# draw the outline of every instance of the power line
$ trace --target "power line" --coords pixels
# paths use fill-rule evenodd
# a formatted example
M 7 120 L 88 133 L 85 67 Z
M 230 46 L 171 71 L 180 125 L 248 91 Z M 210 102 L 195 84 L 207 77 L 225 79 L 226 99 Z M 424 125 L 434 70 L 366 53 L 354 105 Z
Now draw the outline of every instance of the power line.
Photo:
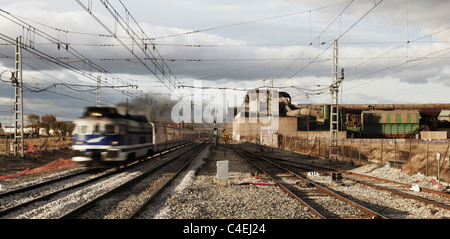
M 407 68 L 394 72 L 392 72 L 383 76 L 384 77 L 398 73 L 405 70 L 410 69 L 417 66 L 418 65 L 423 64 L 437 58 L 431 58 L 427 57 L 436 54 L 445 52 L 450 50 L 450 47 L 435 52 L 431 54 L 423 56 L 421 59 L 415 59 L 420 61 L 419 62 Z M 392 66 L 368 73 L 359 77 L 359 78 L 363 78 L 382 72 L 408 64 L 412 62 L 414 62 L 414 60 L 410 61 L 406 61 Z M 372 81 L 362 83 L 358 85 L 351 87 L 350 86 L 347 90 L 355 88 L 377 81 L 378 80 L 382 78 L 377 78 L 379 79 L 370 80 Z M 441 55 L 444 55 L 449 53 L 445 53 Z
M 172 58 L 168 59 L 165 59 L 166 62 L 173 62 L 177 61 L 188 62 L 194 62 L 215 61 L 285 61 L 294 59 L 292 58 L 184 58 L 186 59 L 178 58 Z M 128 58 L 92 58 L 80 60 L 75 58 L 69 58 L 63 57 L 65 58 L 55 58 L 58 59 L 68 60 L 66 63 L 70 64 L 71 63 L 79 62 L 84 61 L 124 61 L 132 63 L 135 63 L 142 64 L 134 59 Z M 142 60 L 147 61 L 153 61 L 156 59 L 142 58 Z M 5 58 L 11 58 L 13 57 L 5 56 Z
M 344 36 L 346 34 L 374 9 L 384 0 L 380 0 L 379 2 L 375 2 L 374 6 L 371 8 L 348 28 L 336 38 L 338 40 Z M 326 51 L 334 44 L 329 44 L 325 49 L 314 58 L 310 61 L 304 66 L 289 77 L 283 82 L 279 85 L 285 84 L 283 83 L 285 82 L 298 74 L 304 70 L 310 65 L 314 62 Z M 344 9 L 325 29 L 319 35 L 314 41 L 317 40 L 320 35 L 324 33 L 327 28 L 335 21 L 336 21 L 338 17 L 342 15 L 344 11 L 348 8 L 353 1 L 352 0 Z M 293 63 L 291 65 L 282 72 L 283 73 L 290 67 L 291 67 Z M 303 51 L 301 55 L 300 54 L 298 58 L 303 55 L 304 51 Z M 327 42 L 323 42 L 324 45 Z M 278 77 L 282 76 L 280 74 Z
M 22 48 L 27 51 L 47 61 L 62 67 L 66 69 L 74 72 L 88 78 L 93 77 L 92 75 L 88 74 L 87 74 L 83 71 L 75 67 L 69 65 L 63 62 L 58 59 L 56 59 L 45 53 L 35 48 L 24 47 L 22 44 Z M 0 34 L 0 39 L 10 43 L 13 39 L 1 33 Z M 77 98 L 80 99 L 82 98 Z
M 318 44 L 322 44 L 323 45 L 327 43 L 325 42 L 319 43 L 318 38 L 319 40 L 321 36 L 339 17 L 340 16 L 346 11 L 353 2 L 355 0 L 353 0 L 349 2 L 345 7 L 321 32 L 317 35 L 315 39 L 311 41 L 308 47 L 304 49 L 303 50 L 294 61 L 283 70 L 276 78 L 280 78 L 302 55 L 303 57 L 303 55 L 309 47 L 313 45 L 314 42 L 318 41 Z M 282 83 L 282 84 L 286 81 L 291 78 L 297 74 L 301 71 L 308 66 L 318 58 L 324 51 L 320 54 L 299 71 L 292 76 L 288 77 L 289 78 Z M 326 51 L 331 45 L 331 44 L 325 49 Z
M 66 44 L 65 50 L 72 55 L 77 59 L 81 61 L 91 69 L 95 69 L 106 76 L 123 83 L 125 85 L 129 84 L 128 83 L 99 66 L 94 63 L 87 58 L 68 44 L 64 43 L 59 40 L 36 28 L 13 15 L 1 9 L 0 10 L 4 14 L 0 14 L 0 15 L 6 19 L 22 27 L 23 31 L 32 32 L 33 35 L 37 35 L 47 40 L 53 44 Z M 95 81 L 98 79 L 89 72 L 88 73 L 73 66 L 67 63 L 62 61 L 57 57 L 53 57 L 36 48 L 34 44 L 27 45 L 23 43 L 22 48 L 25 50 L 35 55 L 40 59 L 44 59 L 48 63 L 50 62 L 66 69 L 74 72 L 82 76 Z M 140 93 L 146 95 L 146 101 L 141 101 L 144 103 L 154 105 L 156 104 L 156 100 L 149 96 L 139 89 Z M 8 44 L 14 44 L 12 38 L 0 33 L 0 39 L 2 39 Z M 126 92 L 122 91 L 122 93 L 131 97 L 137 99 L 137 97 Z
M 31 109 L 24 107 L 24 110 L 38 113 L 45 115 L 49 113 L 48 112 L 36 111 L 38 110 Z M 0 111 L 0 112 L 7 113 L 12 113 L 12 110 L 11 105 L 0 105 L 0 107 L 7 108 L 11 109 L 8 111 Z M 59 117 L 66 117 L 66 116 L 55 114 L 53 114 L 54 116 Z
M 401 48 L 407 46 L 405 45 L 410 44 L 430 37 L 437 34 L 441 33 L 445 31 L 450 30 L 450 27 L 447 27 L 442 29 L 427 35 L 420 37 L 417 38 L 413 40 L 405 42 L 399 42 L 403 44 L 401 44 L 397 46 L 392 49 L 382 53 L 377 56 L 374 57 L 369 59 L 369 60 L 363 62 L 349 68 L 347 69 L 352 69 L 360 66 L 372 61 L 376 59 L 378 59 L 387 54 L 388 54 L 393 51 Z M 387 58 L 391 58 L 393 57 L 389 57 Z
M 302 14 L 309 13 L 312 11 L 316 11 L 332 7 L 348 2 L 349 1 L 343 1 L 345 2 L 340 2 L 338 3 L 325 6 L 309 10 L 306 10 L 298 12 L 270 17 L 253 20 L 242 22 L 231 24 L 226 25 L 207 28 L 191 31 L 180 33 L 165 36 L 150 38 L 148 39 L 153 40 L 167 38 L 179 36 L 192 34 L 209 31 L 225 28 L 232 27 L 249 24 L 264 21 L 276 19 L 291 16 Z
M 193 48 L 211 48 L 234 47 L 256 47 L 279 46 L 312 46 L 311 42 L 306 42 L 304 43 L 265 43 L 258 44 L 254 43 L 252 44 L 199 44 L 195 43 L 189 44 L 165 43 L 152 43 L 156 46 L 180 47 Z M 340 42 L 339 45 L 377 45 L 396 44 L 405 43 L 405 41 L 366 41 L 362 42 L 354 41 L 349 42 Z M 104 47 L 122 47 L 122 44 L 102 43 L 78 43 L 71 41 L 67 41 L 59 44 L 74 46 L 81 46 Z M 35 42 L 31 44 L 34 46 L 57 45 L 59 43 L 51 42 L 43 42 L 39 43 Z M 449 43 L 450 41 L 446 40 L 429 40 L 425 42 L 421 42 L 424 44 L 435 43 Z M 8 46 L 13 45 L 8 43 L 0 43 L 0 46 Z M 133 44 L 128 44 L 124 43 L 129 47 L 133 46 Z M 158 58 L 154 58 L 154 60 L 161 60 Z M 329 41 L 327 41 L 326 41 L 320 43 L 325 43 Z M 412 43 L 413 41 L 408 42 Z
M 156 58 L 148 48 L 149 44 L 159 57 L 160 61 L 159 62 L 153 61 L 154 69 L 150 68 L 139 55 L 116 35 L 117 28 L 113 29 L 110 28 L 91 11 L 92 5 L 86 5 L 77 0 L 80 6 L 84 9 L 106 30 L 118 41 L 122 44 L 124 48 L 132 54 L 136 59 L 139 62 L 165 85 L 171 91 L 178 91 L 176 95 L 182 100 L 182 95 L 177 86 L 177 81 L 174 75 L 151 41 L 147 42 L 148 37 L 146 34 L 122 2 L 120 2 L 126 13 L 126 21 L 107 0 L 100 1 L 115 20 L 115 27 L 120 26 L 129 36 L 135 46 L 149 59 Z M 130 19 L 139 29 L 140 37 L 132 28 L 129 24 Z M 170 78 L 174 76 L 174 79 Z
M 260 64 L 248 66 L 237 69 L 224 72 L 206 76 L 204 77 L 199 78 L 202 79 L 206 79 L 219 76 L 221 75 L 233 73 L 241 71 L 250 69 L 255 67 L 262 66 L 267 64 L 269 63 L 262 63 L 264 64 Z M 325 29 L 325 30 L 320 33 L 313 41 L 308 44 L 307 43 L 308 47 L 312 46 L 313 42 L 317 41 L 320 37 L 331 24 L 338 19 L 338 16 L 342 14 L 350 5 L 354 0 L 351 0 L 344 9 Z M 307 49 L 306 47 L 297 58 L 295 58 L 293 62 L 284 70 L 278 75 L 278 78 L 288 69 L 300 58 L 306 50 Z M 270 61 L 276 61 L 285 59 L 292 56 L 297 55 L 298 54 L 291 54 L 291 55 L 274 59 Z M 322 51 L 316 58 L 311 61 L 308 65 L 316 61 L 323 53 Z M 346 2 L 338 3 L 340 4 L 348 2 L 347 0 Z M 305 68 L 307 67 L 303 67 L 299 72 Z M 331 45 L 326 48 L 328 49 Z M 292 76 L 287 79 L 294 77 Z M 284 84 L 284 82 L 281 84 L 280 85 Z M 310 11 L 306 11 L 304 12 L 308 12 Z

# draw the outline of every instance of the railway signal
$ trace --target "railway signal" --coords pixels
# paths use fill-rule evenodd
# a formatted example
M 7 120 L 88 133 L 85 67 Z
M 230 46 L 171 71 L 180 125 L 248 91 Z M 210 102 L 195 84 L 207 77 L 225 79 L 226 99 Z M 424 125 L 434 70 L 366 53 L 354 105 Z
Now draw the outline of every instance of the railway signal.
M 225 132 L 221 135 L 222 139 L 226 142 L 232 138 L 232 136 L 229 132 L 225 130 Z
M 226 129 L 225 131 L 221 136 L 221 137 L 225 142 L 224 155 L 226 155 L 226 147 L 227 141 L 231 139 L 232 137 L 232 136 Z

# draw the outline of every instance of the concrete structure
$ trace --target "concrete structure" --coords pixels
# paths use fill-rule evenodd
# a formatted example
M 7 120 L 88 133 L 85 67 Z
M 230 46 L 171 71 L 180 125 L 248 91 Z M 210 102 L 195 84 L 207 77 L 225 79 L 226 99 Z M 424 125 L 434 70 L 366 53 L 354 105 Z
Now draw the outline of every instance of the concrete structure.
M 244 142 L 252 142 L 274 147 L 278 147 L 284 137 L 298 137 L 312 139 L 316 137 L 326 138 L 330 137 L 329 131 L 316 131 L 312 124 L 310 129 L 309 115 L 318 114 L 317 110 L 304 109 L 298 108 L 291 104 L 291 99 L 288 93 L 283 92 L 279 92 L 278 95 L 269 90 L 266 91 L 262 90 L 260 91 L 255 91 L 253 95 L 247 94 L 244 102 L 241 107 L 241 111 L 235 115 L 232 130 L 228 129 L 233 135 L 233 139 Z M 339 138 L 345 138 L 347 133 L 343 131 L 339 133 Z M 316 120 L 311 116 L 311 122 Z M 305 119 L 304 115 L 308 115 Z
M 298 137 L 307 139 L 322 138 L 329 138 L 329 131 L 302 131 L 298 130 L 298 117 L 290 117 L 279 117 L 278 120 L 279 123 L 277 127 L 279 129 L 275 132 L 267 134 L 261 128 L 266 124 L 256 123 L 249 123 L 249 117 L 240 118 L 241 122 L 235 120 L 233 127 L 233 139 L 240 141 L 247 142 L 252 142 L 259 143 L 265 145 L 274 147 L 278 147 L 279 143 L 280 137 Z M 338 138 L 346 138 L 346 131 L 340 131 Z
M 420 138 L 424 140 L 428 140 L 443 139 L 447 139 L 448 132 L 446 131 L 423 131 L 421 132 L 420 133 Z
M 260 89 L 248 92 L 239 112 L 235 112 L 232 130 L 227 126 L 227 131 L 232 132 L 234 140 L 259 143 L 277 147 L 283 142 L 283 138 L 292 137 L 302 139 L 330 139 L 330 105 L 323 104 L 311 105 L 292 105 L 290 95 L 284 92 L 277 92 L 265 89 Z M 339 106 L 345 113 L 341 114 L 342 120 L 337 135 L 337 139 L 347 138 L 347 134 L 356 137 L 378 137 L 393 138 L 418 137 L 418 131 L 422 139 L 446 139 L 450 134 L 450 123 L 447 119 L 449 112 L 450 104 L 381 104 L 373 105 L 355 104 Z M 378 134 L 371 134 L 369 123 L 381 129 L 389 129 L 389 133 L 381 130 Z M 405 131 L 405 126 L 411 126 L 406 134 L 399 130 L 393 131 L 392 127 L 386 128 L 387 122 Z M 367 121 L 365 116 L 376 114 L 377 122 Z M 415 114 L 411 115 L 412 110 Z

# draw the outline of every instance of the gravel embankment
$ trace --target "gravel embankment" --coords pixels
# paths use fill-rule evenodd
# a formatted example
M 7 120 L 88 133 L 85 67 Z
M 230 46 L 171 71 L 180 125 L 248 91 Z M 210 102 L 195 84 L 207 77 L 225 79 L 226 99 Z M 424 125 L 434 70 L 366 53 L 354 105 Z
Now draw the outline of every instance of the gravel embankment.
M 216 148 L 211 143 L 192 163 L 188 170 L 177 178 L 171 186 L 155 199 L 155 203 L 148 208 L 146 212 L 141 214 L 139 218 L 207 219 L 298 219 L 315 218 L 300 203 L 290 197 L 271 182 L 258 178 L 250 177 L 250 173 L 254 173 L 258 170 L 238 156 L 229 147 L 225 156 L 222 145 Z M 390 218 L 450 218 L 450 211 L 427 205 L 397 196 L 392 196 L 389 192 L 380 191 L 353 183 L 349 181 L 344 181 L 344 186 L 334 187 L 336 191 L 351 195 L 363 202 L 369 202 L 376 211 L 380 210 L 386 216 Z M 354 172 L 366 174 L 412 185 L 417 184 L 421 187 L 426 187 L 434 189 L 429 177 L 422 175 L 410 175 L 399 169 L 372 164 L 350 169 Z M 226 186 L 216 183 L 216 163 L 221 160 L 229 160 L 229 177 L 230 185 Z M 46 213 L 54 214 L 63 209 L 57 205 L 67 204 L 56 201 L 43 207 L 38 206 L 28 214 L 18 218 L 32 218 L 35 211 L 41 211 L 45 208 Z M 25 184 L 31 179 L 36 181 L 39 174 L 20 177 L 3 181 L 8 187 L 12 187 Z M 285 151 L 283 152 L 274 152 L 274 154 L 282 153 L 295 160 L 301 160 L 312 163 L 313 158 L 311 158 Z M 322 176 L 311 176 L 312 179 L 325 183 L 329 182 L 330 177 Z M 331 164 L 328 160 L 314 159 L 314 164 Z M 70 195 L 71 200 L 78 201 L 89 193 L 85 195 Z M 113 181 L 121 181 L 126 177 L 122 175 Z M 422 192 L 416 192 L 410 191 L 410 193 L 420 196 Z M 266 185 L 253 185 L 248 183 L 266 183 Z M 100 185 L 102 191 L 107 185 Z M 68 200 L 68 196 L 59 200 Z M 49 176 L 47 173 L 40 176 Z M 97 194 L 98 190 L 93 190 Z
M 144 215 L 145 218 L 165 218 L 188 219 L 218 218 L 235 219 L 276 219 L 311 218 L 311 216 L 300 203 L 289 197 L 277 187 L 272 185 L 265 186 L 253 185 L 244 185 L 249 182 L 268 182 L 250 177 L 250 172 L 256 172 L 255 168 L 229 150 L 225 157 L 222 146 L 215 150 L 212 144 L 208 150 L 202 153 L 186 175 L 175 182 L 176 186 L 170 189 L 173 194 L 160 197 L 159 208 L 153 208 L 154 212 Z M 336 187 L 335 190 L 348 194 L 374 205 L 379 204 L 379 206 L 373 206 L 374 210 L 379 210 L 390 218 L 450 218 L 450 211 L 421 203 L 411 199 L 407 199 L 397 196 L 393 196 L 389 193 L 362 186 L 348 181 L 344 186 Z M 422 175 L 409 175 L 399 169 L 376 165 L 367 165 L 353 169 L 353 171 L 387 179 L 406 183 L 432 187 L 429 177 Z M 214 183 L 216 176 L 216 162 L 220 160 L 229 160 L 229 172 L 230 186 L 225 186 Z M 326 183 L 330 181 L 330 177 L 313 176 L 313 179 Z M 320 161 L 329 164 L 327 160 L 314 159 L 317 165 Z M 416 193 L 411 190 L 411 194 Z
M 264 180 L 250 177 L 250 172 L 256 172 L 256 169 L 230 151 L 224 156 L 223 150 L 215 150 L 212 144 L 207 149 L 199 155 L 186 174 L 182 175 L 166 193 L 158 198 L 158 208 L 149 209 L 148 214 L 141 216 L 147 218 L 201 219 L 276 219 L 311 218 L 311 214 L 301 205 L 278 188 L 269 182 Z M 216 176 L 216 162 L 222 160 L 229 160 L 229 175 L 230 185 L 227 186 L 214 183 Z M 269 185 L 248 185 L 249 182 L 267 183 Z M 173 193 L 169 197 L 168 193 Z

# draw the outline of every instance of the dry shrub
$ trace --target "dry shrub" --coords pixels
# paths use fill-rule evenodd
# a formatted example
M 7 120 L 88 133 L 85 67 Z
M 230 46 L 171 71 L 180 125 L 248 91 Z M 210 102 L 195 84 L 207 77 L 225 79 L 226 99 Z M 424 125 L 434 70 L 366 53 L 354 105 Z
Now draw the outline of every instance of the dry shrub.
M 348 161 L 352 160 L 354 162 L 359 162 L 359 159 L 361 159 L 361 162 L 368 162 L 368 158 L 366 154 L 363 153 L 362 152 L 360 157 L 359 153 L 359 149 L 355 147 L 347 146 L 347 144 L 344 148 L 345 153 L 345 160 Z M 340 152 L 341 158 L 344 158 L 343 156 L 344 152 L 342 151 Z M 313 152 L 315 152 L 314 149 Z
M 411 160 L 407 162 L 407 163 L 403 165 L 402 169 L 411 174 L 419 173 L 423 174 L 427 174 L 430 176 L 436 176 L 437 178 L 438 172 L 437 173 L 438 169 L 437 161 L 433 156 L 429 155 L 428 160 L 428 162 L 427 162 L 425 153 L 419 153 L 421 154 L 416 154 L 411 157 Z M 441 162 L 440 173 L 441 180 L 448 182 L 450 181 L 450 169 L 447 167 L 445 162 Z
M 402 165 L 402 171 L 403 169 L 406 173 L 410 174 L 414 174 L 418 172 L 418 170 L 412 161 L 410 161 Z
M 441 180 L 445 182 L 450 182 L 450 168 L 446 167 L 448 168 L 446 168 L 442 170 L 441 171 Z

